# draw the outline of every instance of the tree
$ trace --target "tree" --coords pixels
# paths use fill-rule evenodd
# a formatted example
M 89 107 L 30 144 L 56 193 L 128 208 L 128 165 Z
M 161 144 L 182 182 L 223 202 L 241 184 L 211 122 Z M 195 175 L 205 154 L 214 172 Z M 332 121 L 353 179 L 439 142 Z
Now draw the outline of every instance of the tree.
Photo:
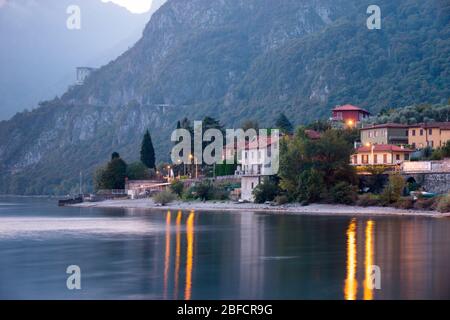
M 273 201 L 275 198 L 279 193 L 279 188 L 277 183 L 269 178 L 270 177 L 265 177 L 262 183 L 258 184 L 253 191 L 253 194 L 255 199 L 255 203 L 263 203 L 267 201 Z
M 241 128 L 245 131 L 247 131 L 249 129 L 254 129 L 257 133 L 259 129 L 259 123 L 257 121 L 251 120 L 246 120 L 241 124 Z
M 148 130 L 147 130 L 143 138 L 143 139 L 141 147 L 141 160 L 144 165 L 148 168 L 152 169 L 155 168 L 155 154 L 150 134 Z
M 127 173 L 127 177 L 131 180 L 141 180 L 150 179 L 151 177 L 146 166 L 141 162 L 135 162 L 129 165 L 128 164 Z
M 125 180 L 127 173 L 127 165 L 125 161 L 121 159 L 119 154 L 116 152 L 114 152 L 110 160 L 105 167 L 100 168 L 96 171 L 94 179 L 95 179 L 95 185 L 97 190 L 104 189 L 125 189 Z
M 293 126 L 284 113 L 281 113 L 277 119 L 275 123 L 276 128 L 277 128 L 284 134 L 292 134 L 293 132 Z

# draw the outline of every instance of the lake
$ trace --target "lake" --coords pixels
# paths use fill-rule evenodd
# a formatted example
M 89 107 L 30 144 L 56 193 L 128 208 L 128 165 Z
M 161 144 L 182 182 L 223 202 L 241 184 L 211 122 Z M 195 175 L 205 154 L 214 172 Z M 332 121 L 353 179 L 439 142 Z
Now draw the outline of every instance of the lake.
M 306 216 L 244 212 L 240 213 L 156 211 L 136 209 L 58 208 L 54 199 L 0 197 L 0 299 L 282 299 L 450 299 L 450 220 L 419 217 L 378 217 Z M 69 276 L 65 270 L 72 265 L 79 266 L 81 273 L 81 290 L 68 290 L 66 283 Z

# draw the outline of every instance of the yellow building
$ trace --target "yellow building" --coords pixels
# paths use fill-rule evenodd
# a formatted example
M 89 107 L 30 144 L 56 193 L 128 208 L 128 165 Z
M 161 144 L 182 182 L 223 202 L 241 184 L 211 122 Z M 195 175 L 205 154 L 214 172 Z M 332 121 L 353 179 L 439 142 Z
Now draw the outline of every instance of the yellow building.
M 370 165 L 391 165 L 400 164 L 401 162 L 409 160 L 409 157 L 413 150 L 403 147 L 394 145 L 378 144 L 374 144 L 376 145 L 363 146 L 357 149 L 355 154 L 352 155 L 351 164 L 361 166 Z
M 422 123 L 409 126 L 408 133 L 408 144 L 417 149 L 421 149 L 429 146 L 432 148 L 438 148 L 444 145 L 446 142 L 450 140 L 450 122 L 437 122 L 433 123 Z

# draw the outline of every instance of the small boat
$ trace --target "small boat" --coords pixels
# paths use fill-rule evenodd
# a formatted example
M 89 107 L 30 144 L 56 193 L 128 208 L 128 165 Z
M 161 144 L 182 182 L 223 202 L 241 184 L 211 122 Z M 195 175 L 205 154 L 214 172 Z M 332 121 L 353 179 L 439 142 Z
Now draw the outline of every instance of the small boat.
M 77 196 L 79 197 L 76 197 L 68 199 L 58 200 L 58 206 L 64 206 L 68 205 L 82 203 L 83 201 L 83 197 L 81 196 Z

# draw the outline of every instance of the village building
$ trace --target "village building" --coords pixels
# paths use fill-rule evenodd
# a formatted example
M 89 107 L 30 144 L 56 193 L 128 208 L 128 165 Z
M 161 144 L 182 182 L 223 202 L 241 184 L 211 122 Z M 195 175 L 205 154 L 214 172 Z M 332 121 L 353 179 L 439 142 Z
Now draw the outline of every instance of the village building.
M 392 145 L 384 144 L 374 144 L 362 146 L 356 149 L 356 153 L 352 155 L 351 162 L 352 165 L 360 166 L 371 165 L 397 165 L 401 163 L 410 159 L 410 154 L 414 152 L 414 150 L 401 146 Z
M 370 116 L 370 112 L 364 109 L 348 104 L 341 106 L 336 106 L 332 111 L 332 116 L 331 121 L 345 124 L 345 125 L 350 127 L 354 127 L 362 121 Z
M 404 145 L 408 144 L 408 125 L 390 123 L 375 125 L 370 126 L 361 128 L 361 145 L 374 144 L 383 144 Z
M 450 140 L 450 122 L 435 122 L 431 123 L 422 123 L 409 126 L 408 133 L 408 143 L 412 148 L 419 149 L 426 148 L 424 147 L 438 148 L 444 145 L 448 141 Z
M 255 137 L 241 150 L 240 165 L 238 173 L 241 177 L 241 199 L 245 201 L 254 201 L 253 191 L 264 179 L 266 177 L 272 176 L 277 173 L 273 171 L 272 161 L 279 161 L 278 154 L 272 154 L 272 150 L 279 150 L 279 139 L 272 140 L 270 136 L 265 139 L 261 137 Z M 319 132 L 312 130 L 305 130 L 305 133 L 308 139 L 315 140 L 320 139 L 321 135 Z M 280 139 L 290 139 L 291 137 L 287 135 L 280 137 Z

